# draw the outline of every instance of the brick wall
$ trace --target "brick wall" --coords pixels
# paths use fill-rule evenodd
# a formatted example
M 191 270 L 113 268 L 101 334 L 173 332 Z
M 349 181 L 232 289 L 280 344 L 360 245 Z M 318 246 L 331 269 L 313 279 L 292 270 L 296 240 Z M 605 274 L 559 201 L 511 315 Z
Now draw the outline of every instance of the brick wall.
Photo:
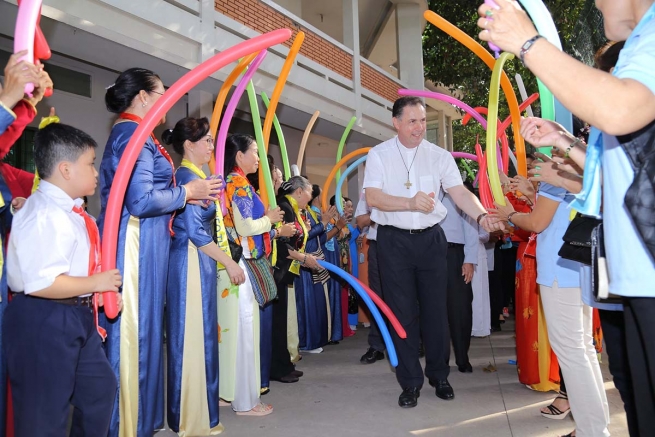
M 392 102 L 394 102 L 399 96 L 397 92 L 400 87 L 398 84 L 384 75 L 361 61 L 360 66 L 362 87 Z
M 298 31 L 293 24 L 292 20 L 258 0 L 215 0 L 215 9 L 221 13 L 239 22 L 260 33 L 265 33 L 282 28 L 288 28 L 293 30 L 293 37 L 284 43 L 289 48 Z M 352 55 L 310 31 L 304 29 L 305 39 L 299 51 L 302 55 L 347 78 L 352 80 Z

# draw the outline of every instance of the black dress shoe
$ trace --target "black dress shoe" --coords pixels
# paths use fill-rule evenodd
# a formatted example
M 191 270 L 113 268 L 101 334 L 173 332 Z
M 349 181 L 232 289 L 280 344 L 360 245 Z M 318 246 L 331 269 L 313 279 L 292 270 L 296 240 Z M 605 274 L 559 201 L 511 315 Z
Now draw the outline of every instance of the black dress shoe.
M 328 343 L 328 345 L 338 345 L 339 343 L 339 341 L 335 341 L 331 340 Z
M 360 359 L 360 363 L 365 364 L 370 364 L 374 363 L 379 360 L 383 360 L 385 357 L 384 353 L 376 350 L 371 347 L 367 350 L 367 351 Z
M 454 400 L 454 393 L 453 389 L 447 380 L 438 380 L 436 381 L 431 381 L 429 382 L 431 386 L 435 387 L 435 393 L 438 398 L 445 400 Z
M 299 381 L 299 378 L 291 374 L 278 378 L 271 378 L 272 380 L 284 383 L 294 383 Z
M 409 387 L 403 389 L 403 391 L 399 397 L 398 405 L 403 408 L 411 408 L 417 406 L 417 400 L 420 395 L 420 388 L 416 387 Z
M 500 332 L 501 330 L 501 329 L 500 325 L 492 325 L 491 328 L 491 332 Z
M 464 366 L 458 366 L 458 368 L 459 372 L 464 373 L 472 373 L 473 371 L 472 365 L 469 363 Z
M 304 374 L 304 372 L 299 370 L 294 370 L 288 375 L 293 376 L 299 378 L 303 376 Z

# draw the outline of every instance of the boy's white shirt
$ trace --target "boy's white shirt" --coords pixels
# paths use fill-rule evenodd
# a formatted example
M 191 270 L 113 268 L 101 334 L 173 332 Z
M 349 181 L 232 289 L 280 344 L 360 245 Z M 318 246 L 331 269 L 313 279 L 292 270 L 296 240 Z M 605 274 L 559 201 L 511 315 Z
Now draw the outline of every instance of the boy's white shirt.
M 47 288 L 53 284 L 57 276 L 64 274 L 76 277 L 88 277 L 90 246 L 88 234 L 83 217 L 73 211 L 73 207 L 82 205 L 83 199 L 73 199 L 60 188 L 46 181 L 41 180 L 38 190 L 28 198 L 23 208 L 16 212 L 13 218 L 7 253 L 7 276 L 8 284 L 12 291 L 28 294 Z

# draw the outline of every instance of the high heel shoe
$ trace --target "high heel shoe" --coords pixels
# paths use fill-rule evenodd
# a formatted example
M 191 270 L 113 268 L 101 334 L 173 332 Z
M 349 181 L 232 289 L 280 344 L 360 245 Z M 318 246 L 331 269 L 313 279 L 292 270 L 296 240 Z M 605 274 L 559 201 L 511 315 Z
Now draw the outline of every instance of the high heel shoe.
M 549 411 L 546 413 L 541 410 L 541 415 L 546 418 L 558 420 L 561 420 L 567 417 L 571 412 L 570 406 L 567 410 L 563 411 L 553 405 L 554 401 L 558 399 L 568 400 L 566 393 L 560 392 L 559 394 L 551 404 L 546 407 Z

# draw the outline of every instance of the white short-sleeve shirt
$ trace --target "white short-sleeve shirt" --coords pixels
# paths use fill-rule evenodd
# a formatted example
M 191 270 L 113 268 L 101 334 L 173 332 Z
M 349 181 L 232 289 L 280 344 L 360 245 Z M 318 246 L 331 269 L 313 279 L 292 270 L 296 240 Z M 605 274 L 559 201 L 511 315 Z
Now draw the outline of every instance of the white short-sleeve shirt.
M 76 277 L 88 277 L 90 246 L 88 234 L 83 218 L 72 210 L 74 206 L 81 206 L 82 199 L 74 200 L 58 187 L 46 181 L 41 180 L 37 191 L 29 197 L 25 204 L 13 217 L 12 228 L 8 245 L 7 264 L 7 276 L 8 284 L 12 291 L 28 294 L 45 289 L 53 284 L 57 276 L 64 274 Z
M 369 208 L 365 198 L 364 192 L 362 192 L 357 207 L 355 211 L 355 218 L 367 214 L 371 214 L 371 208 Z M 373 223 L 368 227 L 367 240 L 376 240 L 377 236 L 377 223 Z
M 447 151 L 427 141 L 423 140 L 417 148 L 409 149 L 403 146 L 395 137 L 380 144 L 369 151 L 363 188 L 379 188 L 386 194 L 393 196 L 411 198 L 421 191 L 427 194 L 435 193 L 435 208 L 429 213 L 405 211 L 391 212 L 382 211 L 376 208 L 372 208 L 371 219 L 378 224 L 392 226 L 404 229 L 423 229 L 436 225 L 444 219 L 447 213 L 446 209 L 439 200 L 437 195 L 442 187 L 445 190 L 463 184 L 459 171 L 451 154 Z M 408 179 L 411 185 L 408 189 L 405 185 Z

